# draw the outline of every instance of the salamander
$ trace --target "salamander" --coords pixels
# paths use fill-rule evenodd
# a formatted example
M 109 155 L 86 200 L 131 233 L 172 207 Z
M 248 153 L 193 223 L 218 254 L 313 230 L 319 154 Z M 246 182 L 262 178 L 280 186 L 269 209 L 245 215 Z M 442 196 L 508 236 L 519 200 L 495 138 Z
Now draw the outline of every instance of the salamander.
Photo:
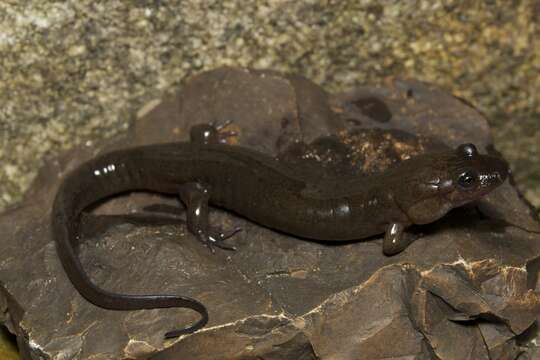
M 130 295 L 113 293 L 97 287 L 85 273 L 77 254 L 80 220 L 81 213 L 96 203 L 125 192 L 144 191 L 177 195 L 185 205 L 188 230 L 203 244 L 210 248 L 235 249 L 224 241 L 236 233 L 239 229 L 223 231 L 209 223 L 209 204 L 227 209 L 261 225 L 303 238 L 330 241 L 358 240 L 384 233 L 383 252 L 387 255 L 393 255 L 403 250 L 412 241 L 406 230 L 411 224 L 427 224 L 441 218 L 450 210 L 480 198 L 504 182 L 509 171 L 505 161 L 496 157 L 480 154 L 473 144 L 462 144 L 455 149 L 423 154 L 401 162 L 382 172 L 366 176 L 320 180 L 309 178 L 297 168 L 268 155 L 247 148 L 225 144 L 229 134 L 217 126 L 201 124 L 191 128 L 191 141 L 140 146 L 106 153 L 84 163 L 65 177 L 57 192 L 52 209 L 52 229 L 58 255 L 68 277 L 78 292 L 91 303 L 103 308 L 117 310 L 130 310 L 173 307 L 189 308 L 199 313 L 200 319 L 188 327 L 167 332 L 164 337 L 170 338 L 193 332 L 203 327 L 208 322 L 208 312 L 203 304 L 192 298 L 175 295 Z

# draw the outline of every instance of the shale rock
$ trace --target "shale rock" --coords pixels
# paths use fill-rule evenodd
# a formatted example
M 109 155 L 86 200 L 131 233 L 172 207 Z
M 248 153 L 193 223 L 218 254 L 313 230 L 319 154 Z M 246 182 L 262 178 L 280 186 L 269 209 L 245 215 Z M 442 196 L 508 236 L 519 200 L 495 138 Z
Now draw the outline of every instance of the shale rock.
M 236 215 L 216 208 L 211 221 L 226 227 L 239 226 L 245 229 L 231 240 L 238 252 L 217 251 L 214 256 L 187 231 L 178 200 L 145 193 L 131 194 L 111 199 L 84 217 L 80 255 L 86 271 L 99 286 L 114 292 L 140 294 L 161 293 L 180 294 L 196 298 L 208 307 L 211 322 L 199 332 L 173 340 L 164 340 L 163 333 L 195 321 L 198 316 L 186 309 L 161 309 L 123 312 L 103 310 L 85 301 L 73 288 L 59 262 L 50 230 L 50 211 L 55 192 L 64 175 L 83 161 L 112 149 L 151 143 L 187 140 L 190 126 L 199 123 L 234 121 L 228 128 L 239 133 L 229 142 L 272 154 L 313 172 L 313 176 L 338 176 L 382 171 L 393 163 L 435 148 L 473 141 L 482 152 L 494 152 L 487 123 L 480 113 L 460 100 L 432 86 L 415 81 L 389 80 L 385 87 L 364 87 L 347 94 L 331 95 L 302 77 L 265 71 L 225 68 L 201 74 L 188 82 L 177 94 L 148 106 L 128 133 L 112 140 L 76 149 L 49 163 L 43 169 L 23 202 L 0 216 L 3 252 L 0 256 L 0 320 L 15 334 L 24 357 L 31 359 L 383 359 L 514 359 L 527 349 L 525 342 L 534 332 L 534 322 L 540 311 L 540 296 L 532 290 L 536 285 L 540 251 L 540 223 L 509 181 L 476 205 L 454 210 L 442 220 L 418 229 L 424 235 L 395 257 L 385 257 L 381 250 L 381 237 L 338 245 L 306 241 L 267 229 Z

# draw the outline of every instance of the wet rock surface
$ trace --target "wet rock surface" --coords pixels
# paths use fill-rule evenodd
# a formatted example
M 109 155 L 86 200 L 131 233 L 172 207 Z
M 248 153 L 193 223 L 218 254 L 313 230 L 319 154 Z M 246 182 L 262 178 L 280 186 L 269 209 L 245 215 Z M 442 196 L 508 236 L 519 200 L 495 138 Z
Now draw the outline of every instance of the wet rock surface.
M 178 93 L 144 112 L 128 134 L 94 146 L 77 149 L 50 163 L 43 169 L 23 202 L 0 217 L 4 248 L 0 258 L 0 319 L 16 334 L 24 357 L 31 359 L 98 359 L 142 358 L 165 359 L 397 359 L 407 357 L 418 359 L 514 359 L 527 349 L 526 342 L 534 333 L 533 323 L 540 310 L 540 296 L 529 288 L 535 287 L 540 253 L 539 222 L 509 182 L 475 206 L 457 209 L 440 221 L 420 228 L 423 236 L 398 255 L 386 258 L 381 251 L 381 237 L 339 245 L 311 242 L 269 230 L 226 211 L 214 210 L 211 221 L 225 227 L 240 226 L 245 230 L 230 241 L 239 251 L 210 253 L 186 230 L 185 223 L 168 209 L 179 206 L 175 199 L 140 193 L 122 196 L 103 204 L 83 221 L 80 257 L 91 278 L 103 288 L 120 293 L 170 293 L 195 297 L 207 306 L 211 317 L 208 326 L 193 335 L 165 341 L 162 334 L 196 320 L 196 315 L 185 309 L 163 309 L 127 312 L 103 310 L 88 303 L 75 291 L 61 268 L 49 229 L 51 203 L 62 176 L 85 160 L 110 149 L 150 143 L 187 140 L 190 127 L 197 123 L 235 121 L 228 128 L 239 133 L 229 142 L 273 154 L 324 177 L 380 171 L 393 163 L 440 146 L 455 146 L 463 142 L 474 142 L 482 152 L 493 151 L 487 123 L 477 111 L 450 95 L 422 82 L 394 80 L 379 88 L 364 87 L 347 94 L 330 95 L 302 77 L 228 68 L 204 73 L 193 78 Z M 161 204 L 155 212 L 144 211 L 145 206 Z

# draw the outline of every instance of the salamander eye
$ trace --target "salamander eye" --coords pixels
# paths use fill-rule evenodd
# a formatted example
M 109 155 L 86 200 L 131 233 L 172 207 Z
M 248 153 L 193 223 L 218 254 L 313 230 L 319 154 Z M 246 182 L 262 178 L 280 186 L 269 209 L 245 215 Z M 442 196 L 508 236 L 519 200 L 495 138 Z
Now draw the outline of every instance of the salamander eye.
M 477 176 L 476 175 L 473 171 L 466 171 L 459 175 L 458 182 L 459 186 L 463 188 L 468 189 L 475 185 Z
M 468 157 L 472 157 L 476 155 L 478 152 L 474 144 L 468 143 L 466 144 L 462 144 L 458 146 L 457 151 L 462 154 L 463 154 Z

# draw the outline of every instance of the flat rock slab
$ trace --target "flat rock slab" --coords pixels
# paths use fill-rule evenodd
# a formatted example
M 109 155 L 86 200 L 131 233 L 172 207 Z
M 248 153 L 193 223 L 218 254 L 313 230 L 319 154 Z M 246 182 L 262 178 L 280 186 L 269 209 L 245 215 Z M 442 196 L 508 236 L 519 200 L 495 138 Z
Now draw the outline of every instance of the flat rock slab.
M 176 95 L 148 105 L 127 135 L 79 148 L 46 165 L 23 202 L 0 217 L 3 251 L 0 257 L 0 321 L 16 334 L 23 356 L 29 359 L 429 359 L 515 359 L 527 348 L 522 347 L 540 310 L 540 296 L 534 292 L 540 252 L 540 223 L 510 183 L 505 184 L 473 207 L 457 209 L 442 220 L 421 228 L 423 236 L 398 255 L 389 258 L 382 254 L 380 237 L 337 245 L 302 240 L 258 226 L 234 214 L 215 209 L 211 220 L 226 227 L 239 226 L 245 230 L 230 241 L 239 251 L 212 254 L 191 236 L 180 216 L 168 214 L 178 206 L 178 200 L 142 193 L 114 198 L 84 217 L 80 256 L 87 272 L 98 285 L 114 292 L 139 294 L 162 293 L 179 294 L 197 298 L 209 308 L 210 323 L 197 333 L 166 341 L 162 334 L 197 320 L 197 315 L 185 309 L 160 309 L 125 312 L 100 309 L 81 298 L 63 273 L 50 232 L 50 209 L 55 192 L 65 173 L 101 152 L 142 144 L 186 140 L 193 124 L 234 120 L 228 127 L 238 133 L 230 142 L 279 156 L 321 176 L 370 173 L 432 148 L 474 142 L 482 152 L 493 152 L 487 122 L 477 111 L 459 99 L 424 83 L 390 79 L 385 86 L 361 88 L 347 94 L 331 95 L 302 77 L 265 71 L 224 68 L 204 73 L 190 80 Z M 153 213 L 143 209 L 155 203 Z

